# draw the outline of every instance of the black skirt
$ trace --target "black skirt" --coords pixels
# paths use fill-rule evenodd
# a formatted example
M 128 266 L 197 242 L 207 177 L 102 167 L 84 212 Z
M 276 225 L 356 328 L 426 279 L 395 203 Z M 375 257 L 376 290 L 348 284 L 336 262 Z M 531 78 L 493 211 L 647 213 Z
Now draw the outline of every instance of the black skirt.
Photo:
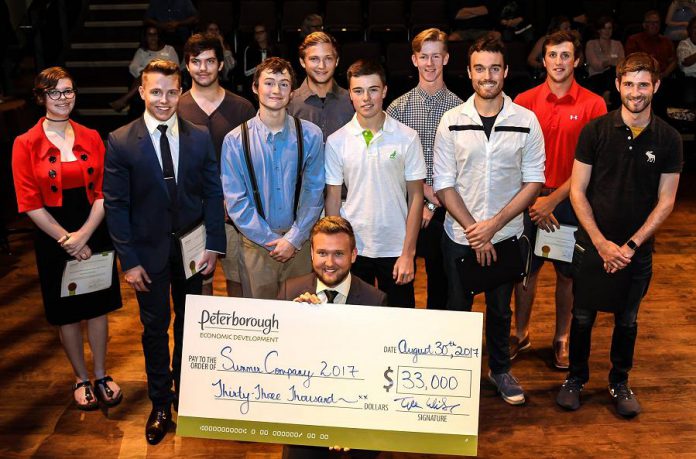
M 111 288 L 95 292 L 61 298 L 61 281 L 66 261 L 73 259 L 54 239 L 38 228 L 35 234 L 35 253 L 46 317 L 51 325 L 65 325 L 97 317 L 120 308 L 122 303 L 118 276 L 115 262 L 113 269 Z M 84 187 L 63 190 L 63 204 L 59 207 L 44 207 L 69 233 L 79 230 L 87 219 L 91 210 Z M 114 249 L 103 220 L 86 245 L 95 253 Z

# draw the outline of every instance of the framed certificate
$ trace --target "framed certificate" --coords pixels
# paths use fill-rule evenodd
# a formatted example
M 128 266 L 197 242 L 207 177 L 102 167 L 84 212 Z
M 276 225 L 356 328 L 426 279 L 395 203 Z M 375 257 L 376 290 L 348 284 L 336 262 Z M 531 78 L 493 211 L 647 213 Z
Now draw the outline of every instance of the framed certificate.
M 317 305 L 279 301 L 187 295 L 177 435 L 184 436 L 320 446 L 340 446 L 360 449 L 466 455 L 476 455 L 477 446 L 482 340 L 482 313 L 345 305 Z

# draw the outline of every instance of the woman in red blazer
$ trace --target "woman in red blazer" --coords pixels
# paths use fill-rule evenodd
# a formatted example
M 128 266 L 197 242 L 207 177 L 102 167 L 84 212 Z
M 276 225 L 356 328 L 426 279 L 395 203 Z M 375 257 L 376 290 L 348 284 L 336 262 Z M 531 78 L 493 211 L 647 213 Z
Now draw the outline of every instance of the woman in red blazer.
M 112 269 L 111 287 L 99 291 L 80 294 L 77 286 L 68 286 L 69 295 L 61 298 L 61 285 L 65 262 L 74 259 L 80 261 L 87 260 L 95 253 L 113 249 L 105 227 L 102 188 L 104 156 L 104 145 L 98 133 L 69 119 L 75 105 L 76 93 L 71 76 L 61 67 L 53 67 L 40 72 L 35 81 L 34 96 L 39 105 L 45 106 L 46 114 L 34 127 L 14 140 L 12 166 L 19 211 L 27 214 L 37 227 L 35 234 L 35 252 L 45 312 L 48 322 L 57 326 L 62 344 L 75 374 L 76 382 L 73 386 L 73 394 L 78 408 L 85 410 L 97 409 L 97 398 L 108 406 L 116 406 L 122 399 L 121 389 L 106 372 L 105 363 L 108 323 L 106 314 L 121 307 L 122 303 L 115 263 Z M 91 384 L 84 356 L 82 321 L 86 321 L 90 347 L 93 355 L 95 383 Z

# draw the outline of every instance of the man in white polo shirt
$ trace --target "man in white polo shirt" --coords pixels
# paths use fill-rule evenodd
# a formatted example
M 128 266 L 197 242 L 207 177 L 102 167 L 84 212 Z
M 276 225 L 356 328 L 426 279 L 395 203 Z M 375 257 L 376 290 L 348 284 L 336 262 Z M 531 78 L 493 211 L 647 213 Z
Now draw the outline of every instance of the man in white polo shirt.
M 423 180 L 427 173 L 420 140 L 416 131 L 388 116 L 382 108 L 387 89 L 384 70 L 380 64 L 367 60 L 357 60 L 347 71 L 350 96 L 356 113 L 352 120 L 328 138 L 325 151 L 325 163 L 327 191 L 325 208 L 327 215 L 339 215 L 350 221 L 354 228 L 359 255 L 350 272 L 371 284 L 377 281 L 379 289 L 387 293 L 387 303 L 392 306 L 415 307 L 415 299 L 413 286 L 415 249 L 421 222 L 423 203 Z M 347 189 L 345 205 L 341 205 L 341 187 L 344 183 Z

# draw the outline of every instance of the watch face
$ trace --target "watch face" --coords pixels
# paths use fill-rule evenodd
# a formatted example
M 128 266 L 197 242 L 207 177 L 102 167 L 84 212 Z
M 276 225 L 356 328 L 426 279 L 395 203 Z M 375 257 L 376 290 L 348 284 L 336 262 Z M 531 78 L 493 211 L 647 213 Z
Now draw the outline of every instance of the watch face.
M 629 240 L 626 244 L 627 246 L 633 250 L 635 250 L 637 249 L 637 245 L 633 240 Z

